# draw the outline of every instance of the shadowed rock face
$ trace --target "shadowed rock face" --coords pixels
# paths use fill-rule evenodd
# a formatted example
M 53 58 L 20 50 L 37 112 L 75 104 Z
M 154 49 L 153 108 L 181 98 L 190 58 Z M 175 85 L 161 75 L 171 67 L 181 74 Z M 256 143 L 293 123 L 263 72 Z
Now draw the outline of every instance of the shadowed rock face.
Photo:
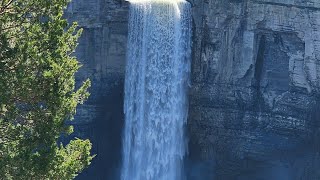
M 83 65 L 80 71 L 77 75 L 77 83 L 89 78 L 92 82 L 92 86 L 90 89 L 91 96 L 86 103 L 77 109 L 77 114 L 73 123 L 75 127 L 74 137 L 89 138 L 93 144 L 93 153 L 97 154 L 93 161 L 91 166 L 80 175 L 77 179 L 117 179 L 120 170 L 121 154 L 121 144 L 123 121 L 123 95 L 125 64 L 125 59 L 127 36 L 127 4 L 121 1 L 109 0 L 73 0 L 69 5 L 66 11 L 66 17 L 71 21 L 77 21 L 84 31 L 80 39 L 78 47 L 76 51 L 76 55 Z
M 186 171 L 189 179 L 273 179 L 277 180 L 294 179 L 320 179 L 319 133 L 320 117 L 320 1 L 316 0 L 190 0 L 193 7 L 193 56 L 188 127 L 189 147 L 189 157 L 186 161 Z M 98 154 L 91 167 L 82 174 L 79 179 L 117 179 L 121 160 L 121 141 L 123 121 L 123 88 L 127 31 L 127 19 L 128 3 L 121 0 L 73 0 L 65 13 L 70 21 L 76 20 L 84 30 L 76 54 L 84 65 L 77 77 L 79 82 L 88 77 L 92 80 L 91 96 L 84 106 L 80 107 L 75 121 L 76 131 L 75 136 L 91 138 L 94 144 L 94 151 Z

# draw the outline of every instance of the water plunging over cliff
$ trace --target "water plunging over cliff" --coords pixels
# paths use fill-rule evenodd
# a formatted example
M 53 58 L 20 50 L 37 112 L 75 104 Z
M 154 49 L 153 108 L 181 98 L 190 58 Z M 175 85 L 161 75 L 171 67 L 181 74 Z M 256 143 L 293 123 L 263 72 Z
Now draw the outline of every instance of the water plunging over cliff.
M 122 180 L 178 180 L 182 178 L 182 164 L 186 149 L 186 144 L 184 136 L 184 125 L 186 124 L 188 107 L 187 103 L 187 93 L 190 69 L 191 39 L 191 20 L 190 3 L 179 0 L 136 0 L 130 2 L 129 29 L 126 74 L 125 87 L 125 124 L 123 144 L 123 163 L 121 177 Z

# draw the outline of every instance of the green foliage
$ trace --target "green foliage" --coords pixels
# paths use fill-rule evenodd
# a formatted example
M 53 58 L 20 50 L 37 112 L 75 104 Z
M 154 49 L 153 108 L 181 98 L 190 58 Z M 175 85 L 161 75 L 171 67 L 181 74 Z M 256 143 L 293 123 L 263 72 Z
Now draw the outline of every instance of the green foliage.
M 69 1 L 63 0 L 0 0 L 0 173 L 4 179 L 72 179 L 88 165 L 93 157 L 90 155 L 91 143 L 87 140 L 75 139 L 65 146 L 56 143 L 61 134 L 72 134 L 72 127 L 64 125 L 66 120 L 71 120 L 76 112 L 77 105 L 82 103 L 90 94 L 86 91 L 90 86 L 90 80 L 85 81 L 80 88 L 75 89 L 75 74 L 81 66 L 72 54 L 77 46 L 77 40 L 81 33 L 76 24 L 69 26 L 66 20 L 62 17 L 64 8 Z

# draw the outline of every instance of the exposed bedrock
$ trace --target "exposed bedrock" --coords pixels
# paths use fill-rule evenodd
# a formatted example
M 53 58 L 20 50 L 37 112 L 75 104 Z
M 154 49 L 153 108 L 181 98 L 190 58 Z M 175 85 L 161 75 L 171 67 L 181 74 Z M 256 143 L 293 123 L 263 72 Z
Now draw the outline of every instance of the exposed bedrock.
M 302 179 L 307 180 L 320 179 L 320 130 L 320 1 L 316 0 L 189 0 L 193 8 L 193 39 L 192 82 L 190 93 L 189 117 L 187 130 L 189 141 L 189 157 L 186 161 L 186 168 L 189 179 L 280 179 Z M 121 159 L 121 144 L 123 121 L 123 90 L 127 32 L 128 3 L 122 0 L 73 0 L 65 13 L 70 21 L 76 20 L 84 30 L 76 54 L 84 65 L 77 77 L 79 81 L 89 77 L 92 81 L 91 96 L 88 102 L 79 108 L 75 123 L 77 132 L 75 136 L 91 138 L 94 144 L 94 150 L 98 155 L 89 169 L 78 178 L 113 179 L 118 176 Z

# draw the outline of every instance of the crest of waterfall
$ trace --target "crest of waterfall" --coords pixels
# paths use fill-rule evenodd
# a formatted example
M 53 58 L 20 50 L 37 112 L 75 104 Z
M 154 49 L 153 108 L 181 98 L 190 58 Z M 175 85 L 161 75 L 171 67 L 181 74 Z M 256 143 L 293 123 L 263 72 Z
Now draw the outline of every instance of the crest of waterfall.
M 184 135 L 184 127 L 187 121 L 188 107 L 187 93 L 189 80 L 191 55 L 191 8 L 188 2 L 181 0 L 131 0 L 130 4 L 129 27 L 127 58 L 125 86 L 125 103 L 124 107 L 125 119 L 125 125 L 123 143 L 123 160 L 121 176 L 121 180 L 178 180 L 183 178 L 183 159 L 186 152 L 186 141 Z

